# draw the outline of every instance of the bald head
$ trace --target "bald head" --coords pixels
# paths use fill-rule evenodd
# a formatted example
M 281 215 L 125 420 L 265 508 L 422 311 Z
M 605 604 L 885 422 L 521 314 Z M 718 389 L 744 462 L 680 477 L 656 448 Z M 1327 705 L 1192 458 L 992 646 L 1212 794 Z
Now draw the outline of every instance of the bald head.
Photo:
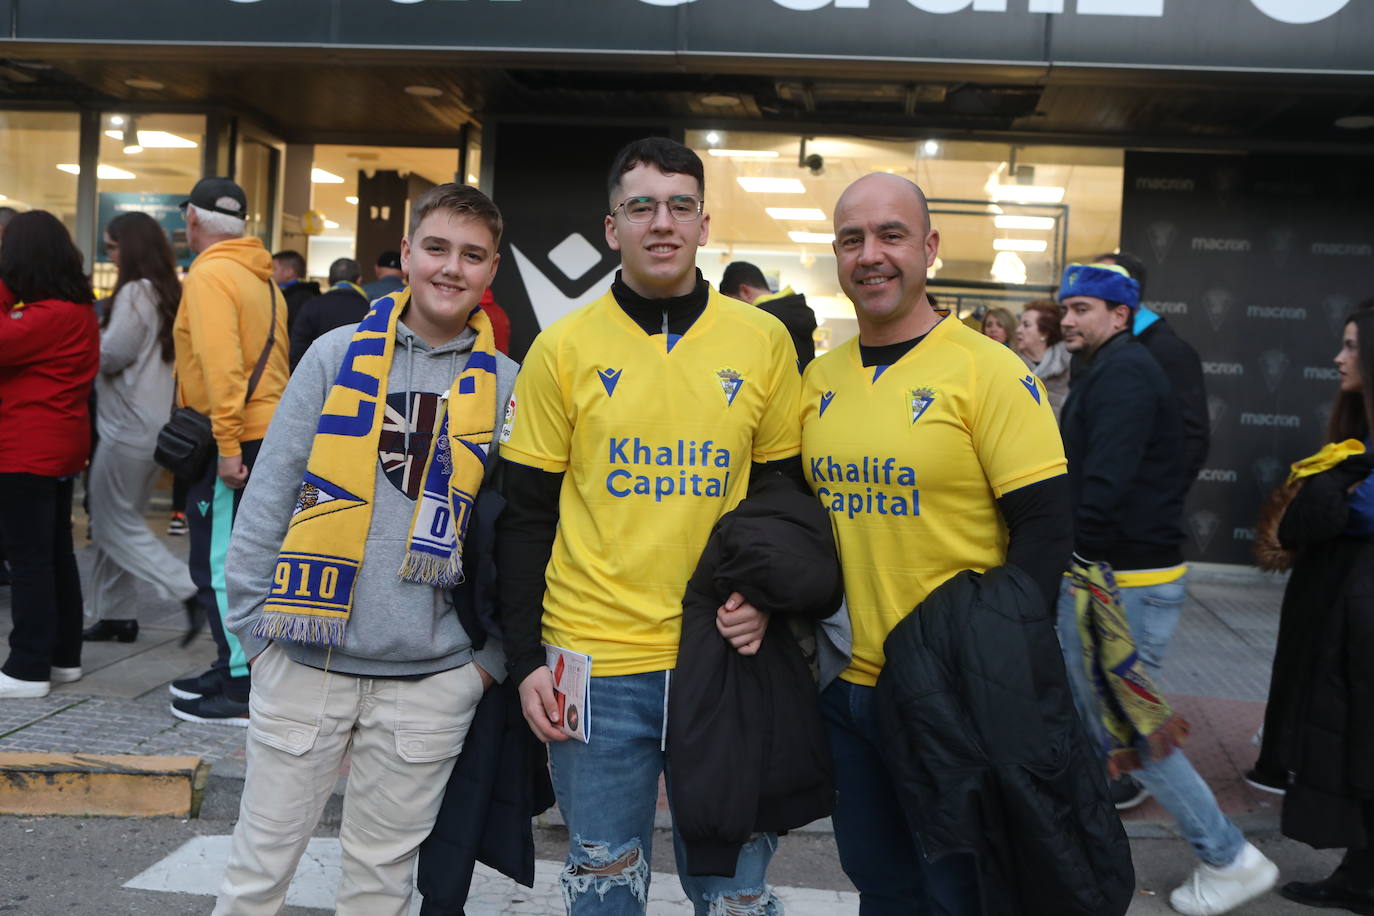
M 908 200 L 915 206 L 920 215 L 919 224 L 924 233 L 931 229 L 927 197 L 917 184 L 901 176 L 884 172 L 875 172 L 864 176 L 851 183 L 840 196 L 834 209 L 837 235 L 841 226 L 841 216 L 848 203 L 878 195 L 886 197 L 899 206 Z

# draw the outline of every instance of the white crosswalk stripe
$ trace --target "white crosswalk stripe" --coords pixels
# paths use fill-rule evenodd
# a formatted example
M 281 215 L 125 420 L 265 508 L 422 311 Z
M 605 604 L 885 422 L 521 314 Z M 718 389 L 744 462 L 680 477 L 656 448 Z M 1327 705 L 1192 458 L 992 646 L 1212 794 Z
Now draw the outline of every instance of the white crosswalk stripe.
M 201 836 L 188 841 L 168 856 L 125 883 L 126 888 L 214 896 L 231 848 L 229 836 Z M 534 888 L 526 888 L 479 864 L 465 910 L 471 916 L 505 916 L 509 914 L 557 914 L 564 909 L 557 877 L 562 863 L 538 860 Z M 340 880 L 340 846 L 336 838 L 315 838 L 310 841 L 287 894 L 287 905 L 333 911 L 335 890 Z M 858 912 L 858 897 L 855 893 L 808 888 L 774 887 L 774 891 L 783 902 L 788 916 L 842 916 Z M 690 916 L 692 909 L 684 897 L 675 875 L 655 872 L 650 885 L 649 916 Z M 411 912 L 415 916 L 420 910 L 418 895 Z

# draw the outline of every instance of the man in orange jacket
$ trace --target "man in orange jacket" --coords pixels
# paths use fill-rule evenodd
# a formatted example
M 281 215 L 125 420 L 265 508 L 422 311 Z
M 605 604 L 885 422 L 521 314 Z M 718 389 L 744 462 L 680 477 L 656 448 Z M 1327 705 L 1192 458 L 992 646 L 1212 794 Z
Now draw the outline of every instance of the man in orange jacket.
M 216 452 L 200 477 L 189 482 L 187 508 L 190 539 L 190 567 L 218 649 L 214 665 L 205 673 L 172 682 L 172 713 L 184 720 L 243 726 L 248 724 L 249 671 L 246 656 L 236 637 L 222 625 L 226 606 L 224 567 L 234 516 L 253 463 L 288 378 L 287 310 L 272 279 L 272 257 L 256 237 L 244 237 L 247 204 L 243 190 L 229 178 L 202 178 L 183 204 L 189 244 L 197 256 L 184 281 L 182 302 L 174 325 L 178 404 L 200 411 L 211 419 Z

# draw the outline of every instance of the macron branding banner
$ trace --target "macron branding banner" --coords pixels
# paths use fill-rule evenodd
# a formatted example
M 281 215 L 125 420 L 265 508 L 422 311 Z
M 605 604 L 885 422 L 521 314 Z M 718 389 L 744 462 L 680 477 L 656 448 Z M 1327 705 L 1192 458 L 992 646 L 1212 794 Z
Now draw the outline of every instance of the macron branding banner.
M 1121 246 L 1144 260 L 1148 273 L 1146 305 L 1167 316 L 1170 326 L 1201 353 L 1212 443 L 1206 466 L 1192 488 L 1184 521 L 1190 559 L 1248 564 L 1260 505 L 1294 461 L 1316 452 L 1322 444 L 1339 377 L 1331 361 L 1338 349 L 1344 317 L 1374 291 L 1374 228 L 1365 217 L 1374 201 L 1364 160 L 1354 158 L 1126 153 Z
M 658 54 L 671 56 L 815 58 L 1046 65 L 1374 73 L 1367 37 L 1374 33 L 1374 2 L 1347 0 L 181 0 L 123 0 L 114 16 L 105 0 L 0 0 L 0 38 L 52 41 L 69 40 L 304 46 L 460 49 L 510 54 L 593 53 L 601 56 Z

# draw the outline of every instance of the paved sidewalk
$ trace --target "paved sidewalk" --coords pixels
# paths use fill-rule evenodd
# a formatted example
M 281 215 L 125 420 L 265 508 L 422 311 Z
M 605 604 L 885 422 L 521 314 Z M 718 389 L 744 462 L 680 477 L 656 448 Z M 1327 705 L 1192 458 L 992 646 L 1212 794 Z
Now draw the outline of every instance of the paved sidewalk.
M 199 755 L 210 763 L 214 777 L 243 778 L 245 729 L 185 722 L 171 716 L 166 685 L 174 678 L 205 670 L 215 653 L 208 631 L 184 649 L 178 645 L 186 623 L 179 604 L 158 599 L 151 588 L 140 585 L 140 637 L 133 643 L 86 643 L 82 680 L 58 686 L 45 699 L 0 701 L 0 750 Z M 1251 739 L 1262 720 L 1284 581 L 1237 567 L 1196 568 L 1190 578 L 1190 599 L 1170 650 L 1163 687 L 1194 727 L 1187 754 L 1213 788 L 1224 810 L 1249 833 L 1277 829 L 1278 797 L 1251 789 L 1240 777 L 1256 756 Z M 1172 835 L 1168 815 L 1152 801 L 1125 815 L 1132 836 L 1153 837 Z M 87 582 L 93 551 L 86 542 L 84 514 L 77 508 L 78 563 Z M 168 511 L 165 492 L 155 502 L 148 519 L 157 532 L 165 529 Z M 0 586 L 0 626 L 9 631 L 9 590 Z M 188 548 L 187 537 L 164 537 L 171 550 L 183 556 Z M 545 822 L 559 823 L 556 811 Z

